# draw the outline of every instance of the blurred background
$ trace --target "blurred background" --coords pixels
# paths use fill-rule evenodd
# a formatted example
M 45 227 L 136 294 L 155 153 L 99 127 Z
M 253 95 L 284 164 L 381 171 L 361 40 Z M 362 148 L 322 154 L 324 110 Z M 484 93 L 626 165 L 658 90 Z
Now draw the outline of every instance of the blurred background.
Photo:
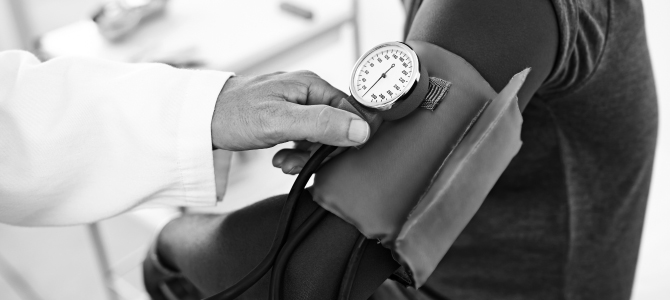
M 113 7 L 100 10 L 105 0 L 0 0 L 0 50 L 15 49 L 31 50 L 43 58 L 65 55 L 82 55 L 131 62 L 163 62 L 177 66 L 225 70 L 243 74 L 257 74 L 277 71 L 312 70 L 341 90 L 347 91 L 350 70 L 360 52 L 382 42 L 402 39 L 404 13 L 399 1 L 377 0 L 345 1 L 339 0 L 253 0 L 243 1 L 221 0 L 170 0 L 165 10 L 162 1 L 155 1 L 158 5 L 146 6 L 151 0 L 126 0 L 134 8 L 123 14 Z M 92 225 L 60 228 L 20 228 L 0 224 L 0 300 L 81 299 L 148 299 L 143 290 L 140 265 L 153 238 L 162 225 L 180 212 L 172 209 L 143 209 Z M 647 29 L 659 98 L 661 124 L 655 169 L 633 295 L 633 299 L 670 300 L 670 144 L 670 126 L 666 120 L 670 112 L 670 48 L 670 20 L 666 16 L 670 9 L 669 0 L 644 0 Z M 273 149 L 234 153 L 228 188 L 224 201 L 219 207 L 206 210 L 217 212 L 230 211 L 273 195 L 287 193 L 294 179 L 271 167 L 271 157 L 277 149 L 291 145 L 281 145 Z M 94 15 L 108 30 L 100 32 L 91 19 Z M 371 16 L 381 14 L 387 17 L 385 22 L 377 22 Z

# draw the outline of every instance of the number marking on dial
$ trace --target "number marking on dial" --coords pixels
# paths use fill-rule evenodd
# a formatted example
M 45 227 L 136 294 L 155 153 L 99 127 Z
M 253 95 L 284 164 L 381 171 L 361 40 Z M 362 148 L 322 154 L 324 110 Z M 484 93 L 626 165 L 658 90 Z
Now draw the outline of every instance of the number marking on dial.
M 387 46 L 391 49 L 382 49 L 375 51 L 367 56 L 356 72 L 356 89 L 364 101 L 372 103 L 384 103 L 398 98 L 407 86 L 412 75 L 412 63 L 410 58 L 406 51 L 397 46 Z

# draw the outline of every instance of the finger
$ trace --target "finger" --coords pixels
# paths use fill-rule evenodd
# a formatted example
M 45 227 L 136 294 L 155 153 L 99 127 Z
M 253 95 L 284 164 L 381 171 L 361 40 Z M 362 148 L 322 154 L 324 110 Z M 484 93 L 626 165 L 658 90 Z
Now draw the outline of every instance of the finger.
M 292 152 L 287 155 L 283 162 L 281 167 L 282 171 L 286 174 L 290 174 L 294 175 L 299 173 L 305 165 L 310 158 L 310 154 L 307 152 Z
M 347 147 L 360 145 L 368 140 L 370 133 L 369 124 L 354 114 L 328 106 L 322 105 L 300 105 L 289 103 L 285 103 L 286 107 L 286 115 L 280 116 L 286 120 L 278 123 L 285 127 L 277 128 L 279 135 L 287 141 L 303 140 L 330 145 Z
M 288 77 L 291 83 L 290 87 L 285 96 L 287 101 L 307 105 L 324 105 L 335 106 L 339 103 L 340 99 L 347 97 L 347 94 L 334 87 L 314 73 L 310 71 L 300 71 L 289 73 L 283 75 Z
M 281 168 L 285 173 L 290 174 L 296 174 L 300 172 L 309 159 L 315 152 L 310 150 L 286 149 L 282 149 L 276 153 L 272 160 L 273 166 L 277 168 Z M 334 157 L 349 149 L 344 147 L 339 147 L 324 160 L 321 164 L 324 164 Z M 320 146 L 320 144 L 312 144 L 316 146 Z
M 274 155 L 272 161 L 272 165 L 277 168 L 281 168 L 281 166 L 284 160 L 287 156 L 288 154 L 294 151 L 300 151 L 302 150 L 288 149 L 281 149 Z
M 304 151 L 292 149 L 283 149 L 278 152 L 273 159 L 273 165 L 282 169 L 283 172 L 287 174 L 295 174 L 299 173 L 310 158 L 310 154 L 308 151 Z
M 334 87 L 324 80 L 317 78 L 310 78 L 309 90 L 307 94 L 306 105 L 316 105 L 323 104 L 331 106 L 337 106 L 342 99 L 347 97 L 348 95 L 338 89 Z

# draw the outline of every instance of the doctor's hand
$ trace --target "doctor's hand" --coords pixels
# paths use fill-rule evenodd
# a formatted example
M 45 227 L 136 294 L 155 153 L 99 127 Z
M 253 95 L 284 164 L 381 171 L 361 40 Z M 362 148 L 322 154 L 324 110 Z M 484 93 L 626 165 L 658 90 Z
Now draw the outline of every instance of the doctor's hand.
M 369 127 L 366 122 L 354 114 L 334 108 L 347 95 L 335 88 L 313 73 L 308 71 L 277 73 L 259 76 L 243 76 L 230 78 L 225 84 L 218 97 L 211 127 L 214 148 L 236 151 L 266 148 L 289 141 L 306 141 L 337 146 L 354 146 L 364 143 L 369 137 Z

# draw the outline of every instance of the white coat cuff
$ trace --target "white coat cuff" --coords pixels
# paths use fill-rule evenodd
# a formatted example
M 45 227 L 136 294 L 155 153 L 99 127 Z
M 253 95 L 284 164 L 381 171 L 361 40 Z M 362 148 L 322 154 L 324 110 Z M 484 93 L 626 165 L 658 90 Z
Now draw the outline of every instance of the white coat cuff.
M 211 124 L 216 102 L 219 94 L 228 78 L 235 74 L 213 71 L 193 70 L 185 95 L 186 99 L 181 110 L 178 128 L 178 155 L 181 180 L 186 204 L 192 206 L 215 205 L 217 201 L 216 194 L 214 166 L 212 149 Z M 223 171 L 227 174 L 227 170 L 218 170 Z

